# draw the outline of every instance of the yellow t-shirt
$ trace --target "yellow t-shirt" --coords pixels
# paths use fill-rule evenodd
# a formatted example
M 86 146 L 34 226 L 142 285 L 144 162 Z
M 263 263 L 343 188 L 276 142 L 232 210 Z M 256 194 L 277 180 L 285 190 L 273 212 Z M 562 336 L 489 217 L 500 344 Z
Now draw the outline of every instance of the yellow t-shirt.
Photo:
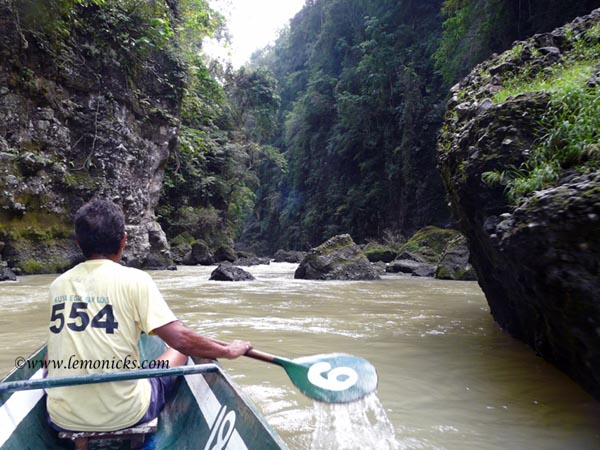
M 81 375 L 132 369 L 136 369 L 139 358 L 137 343 L 142 331 L 148 333 L 177 319 L 164 300 L 154 282 L 148 274 L 140 270 L 125 267 L 107 259 L 85 261 L 58 277 L 49 288 L 50 316 L 50 329 L 48 343 L 48 377 Z M 148 380 L 136 380 L 94 384 L 48 389 L 47 407 L 51 420 L 62 428 L 79 431 L 110 431 L 130 426 L 139 421 L 149 406 L 151 392 Z

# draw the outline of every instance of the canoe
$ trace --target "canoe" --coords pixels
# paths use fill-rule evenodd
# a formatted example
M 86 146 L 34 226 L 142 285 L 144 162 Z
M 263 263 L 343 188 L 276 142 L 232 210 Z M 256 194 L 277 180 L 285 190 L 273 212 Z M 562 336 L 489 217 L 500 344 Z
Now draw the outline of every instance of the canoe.
M 158 419 L 157 432 L 146 436 L 143 449 L 164 450 L 168 449 L 183 450 L 191 449 L 218 450 L 257 450 L 288 449 L 288 447 L 267 422 L 252 402 L 236 385 L 219 365 L 207 373 L 182 376 L 176 391 L 168 400 Z M 44 390 L 39 389 L 0 393 L 0 450 L 15 450 L 32 449 L 39 450 L 72 449 L 75 445 L 69 440 L 59 438 L 58 433 L 47 424 Z M 43 346 L 29 357 L 28 362 L 4 377 L 1 382 L 42 379 L 41 365 L 47 349 Z M 142 359 L 158 358 L 164 349 L 164 344 L 159 338 L 143 335 L 139 345 Z M 129 449 L 129 442 L 122 440 L 102 441 L 102 450 Z M 190 364 L 208 362 L 190 359 Z M 90 449 L 95 448 L 92 441 Z

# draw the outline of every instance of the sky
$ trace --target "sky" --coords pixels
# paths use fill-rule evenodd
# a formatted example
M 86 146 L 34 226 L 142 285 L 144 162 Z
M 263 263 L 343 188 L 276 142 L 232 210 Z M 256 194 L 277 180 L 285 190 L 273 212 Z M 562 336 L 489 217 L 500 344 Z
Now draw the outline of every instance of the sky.
M 225 15 L 232 42 L 226 50 L 224 44 L 220 44 L 214 40 L 206 40 L 203 44 L 204 52 L 210 56 L 231 61 L 234 67 L 238 68 L 248 61 L 253 52 L 258 49 L 263 48 L 276 39 L 279 30 L 289 23 L 290 19 L 303 7 L 305 0 L 209 0 L 210 5 L 215 9 Z

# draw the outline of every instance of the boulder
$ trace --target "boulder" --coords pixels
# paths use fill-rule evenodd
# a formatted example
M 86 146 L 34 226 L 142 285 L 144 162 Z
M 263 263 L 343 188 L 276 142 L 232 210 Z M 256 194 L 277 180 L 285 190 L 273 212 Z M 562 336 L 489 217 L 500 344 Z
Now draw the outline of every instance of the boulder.
M 5 248 L 3 252 L 3 258 L 17 275 L 21 275 L 51 273 L 60 273 L 74 266 L 85 259 L 78 247 L 74 238 L 51 239 L 33 242 L 27 239 L 10 242 Z M 20 261 L 16 265 L 15 261 Z
M 439 263 L 435 272 L 435 278 L 450 280 L 459 280 L 472 281 L 477 279 L 475 271 L 469 261 L 470 255 L 465 236 L 458 236 L 449 243 Z
M 417 231 L 401 248 L 396 259 L 388 264 L 385 272 L 392 273 L 405 273 L 422 277 L 433 277 L 445 279 L 475 279 L 474 271 L 468 263 L 469 253 L 465 238 L 456 230 L 439 228 L 431 226 Z
M 239 266 L 270 265 L 271 259 L 267 257 L 258 257 L 255 253 L 248 251 L 237 250 L 236 253 L 237 259 L 233 263 L 234 265 Z
M 215 263 L 215 259 L 207 244 L 203 241 L 196 241 L 191 247 L 191 251 L 184 257 L 183 264 L 190 265 L 210 265 Z
M 376 270 L 371 264 L 363 252 L 347 233 L 332 238 L 309 252 L 301 262 L 295 273 L 295 279 L 334 280 L 375 280 L 380 278 Z
M 365 247 L 364 252 L 367 258 L 372 262 L 377 262 L 381 261 L 387 264 L 397 258 L 398 252 L 390 247 L 385 245 L 377 244 L 370 244 Z
M 400 260 L 395 260 L 387 265 L 386 272 L 391 273 L 401 273 L 410 274 L 416 276 L 426 277 L 430 277 L 434 275 L 436 271 L 436 266 L 431 264 L 407 259 L 402 259 Z
M 306 252 L 294 251 L 287 251 L 280 249 L 274 254 L 273 259 L 274 262 L 300 263 L 304 258 L 306 256 Z
M 434 265 L 438 263 L 444 253 L 449 242 L 461 234 L 458 231 L 450 229 L 444 229 L 432 226 L 428 226 L 417 231 L 400 249 L 399 254 L 403 256 L 403 259 L 411 259 L 421 262 L 426 262 Z
M 253 275 L 244 270 L 229 263 L 221 263 L 211 274 L 209 279 L 215 281 L 249 281 L 255 279 Z
M 428 260 L 424 257 L 419 254 L 411 252 L 406 250 L 402 250 L 397 256 L 396 260 L 407 260 L 414 261 L 422 263 L 426 263 Z
M 415 270 L 412 274 L 413 276 L 422 277 L 432 277 L 435 275 L 436 271 L 436 267 L 431 265 L 423 264 Z
M 176 264 L 182 264 L 188 254 L 191 256 L 192 246 L 196 241 L 188 232 L 183 232 L 178 235 L 173 239 L 169 242 L 170 246 L 171 255 L 173 260 Z
M 13 271 L 7 266 L 6 262 L 2 261 L 0 261 L 0 282 L 5 281 L 15 281 L 18 279 L 17 278 Z
M 225 245 L 221 245 L 223 246 L 218 247 L 214 254 L 214 262 L 233 262 L 237 259 L 237 255 L 232 247 Z
M 372 262 L 371 264 L 376 273 L 380 276 L 385 275 L 387 267 L 386 263 L 382 261 Z

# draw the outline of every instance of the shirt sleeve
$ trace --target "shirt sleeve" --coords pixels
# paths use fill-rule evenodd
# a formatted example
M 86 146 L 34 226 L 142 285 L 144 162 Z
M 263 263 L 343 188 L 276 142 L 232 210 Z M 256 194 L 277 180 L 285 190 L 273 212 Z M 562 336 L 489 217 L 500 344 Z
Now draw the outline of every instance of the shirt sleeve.
M 149 275 L 141 271 L 142 276 L 140 281 L 141 285 L 139 289 L 138 308 L 140 325 L 143 331 L 149 334 L 155 329 L 163 326 L 174 321 L 178 320 L 167 304 L 155 283 Z

